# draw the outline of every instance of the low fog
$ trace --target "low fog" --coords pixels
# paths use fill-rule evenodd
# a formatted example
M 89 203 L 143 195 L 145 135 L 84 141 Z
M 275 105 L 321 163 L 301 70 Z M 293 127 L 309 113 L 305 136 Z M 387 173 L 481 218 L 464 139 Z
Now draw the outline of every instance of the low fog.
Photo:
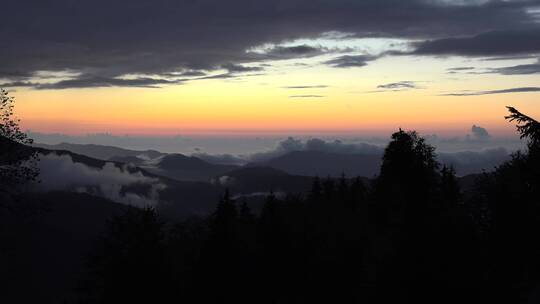
M 156 206 L 159 200 L 159 192 L 166 187 L 159 179 L 145 176 L 140 172 L 130 173 L 126 166 L 122 167 L 116 167 L 114 163 L 108 162 L 100 169 L 88 166 L 82 163 L 74 162 L 70 155 L 59 155 L 52 153 L 46 155 L 40 154 L 39 159 L 38 166 L 40 170 L 39 182 L 34 185 L 36 191 L 68 191 L 85 192 L 106 198 L 116 202 L 140 207 L 149 206 Z M 144 189 L 145 195 L 131 191 L 131 189 L 136 187 Z
M 212 163 L 231 164 L 260 163 L 292 152 L 301 151 L 315 151 L 338 154 L 357 154 L 378 155 L 383 156 L 385 144 L 371 144 L 362 142 L 358 143 L 349 143 L 338 140 L 326 140 L 318 138 L 304 139 L 290 137 L 277 143 L 276 146 L 263 152 L 258 152 L 245 155 L 240 155 L 224 154 L 216 155 L 201 153 L 196 153 L 193 155 Z M 441 139 L 436 136 L 427 137 L 427 141 L 436 147 L 440 145 L 449 145 L 453 143 L 465 146 L 469 145 L 478 147 L 474 150 L 470 150 L 446 152 L 436 149 L 437 159 L 443 164 L 454 167 L 458 175 L 462 176 L 469 174 L 492 170 L 497 166 L 509 159 L 511 154 L 521 148 L 521 142 L 517 142 L 509 148 L 500 146 L 481 148 L 481 142 L 488 142 L 492 139 L 485 129 L 481 128 L 482 131 L 475 130 L 479 134 L 473 134 L 464 138 L 449 140 L 451 139 Z
M 261 164 L 272 159 L 297 151 L 315 151 L 336 154 L 358 154 L 382 156 L 385 146 L 389 143 L 390 137 L 356 137 L 350 136 L 342 138 L 326 137 L 289 136 L 285 138 L 271 137 L 186 137 L 182 136 L 160 137 L 116 136 L 109 134 L 98 134 L 82 136 L 71 136 L 59 134 L 49 134 L 31 133 L 38 143 L 55 144 L 62 142 L 81 144 L 92 144 L 116 146 L 121 148 L 138 150 L 151 149 L 167 153 L 180 153 L 197 157 L 213 164 L 238 165 L 243 165 L 252 163 Z M 474 124 L 464 136 L 442 137 L 436 134 L 421 134 L 429 144 L 435 146 L 439 161 L 444 164 L 453 166 L 456 170 L 458 175 L 463 175 L 493 170 L 496 166 L 509 159 L 511 153 L 524 148 L 524 144 L 518 136 L 508 137 L 495 137 L 484 127 Z M 140 159 L 146 167 L 155 165 L 156 159 Z M 115 190 L 111 190 L 112 193 L 119 193 Z M 99 186 L 105 188 L 110 186 Z
M 49 134 L 33 132 L 29 132 L 30 137 L 34 139 L 36 143 L 49 144 L 55 144 L 64 143 L 106 145 L 135 150 L 156 150 L 166 153 L 176 153 L 213 156 L 220 155 L 220 162 L 234 163 L 239 161 L 238 155 L 243 160 L 249 155 L 265 152 L 281 148 L 281 146 L 288 144 L 284 149 L 301 149 L 298 144 L 287 140 L 289 138 L 306 142 L 311 139 L 316 140 L 311 144 L 316 144 L 318 139 L 331 143 L 335 141 L 340 142 L 334 148 L 343 150 L 350 149 L 349 144 L 359 145 L 364 144 L 383 148 L 390 140 L 390 133 L 383 135 L 356 135 L 352 134 L 341 136 L 327 136 L 283 135 L 279 136 L 273 135 L 206 136 L 147 136 L 100 134 L 91 134 L 79 136 L 60 134 Z M 502 148 L 512 151 L 522 148 L 523 143 L 516 134 L 504 137 L 492 135 L 487 129 L 475 124 L 460 136 L 442 136 L 438 134 L 426 133 L 419 133 L 431 144 L 437 147 L 437 152 L 481 151 L 485 149 Z

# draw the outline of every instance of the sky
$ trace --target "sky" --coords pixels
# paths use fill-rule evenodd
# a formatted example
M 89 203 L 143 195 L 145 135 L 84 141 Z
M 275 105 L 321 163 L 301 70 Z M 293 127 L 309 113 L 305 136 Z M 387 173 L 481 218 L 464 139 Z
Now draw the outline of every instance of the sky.
M 506 106 L 511 105 L 533 117 L 540 117 L 540 0 L 454 0 L 258 0 L 195 0 L 183 1 L 161 0 L 76 1 L 72 0 L 4 0 L 0 29 L 1 44 L 0 86 L 9 90 L 16 99 L 16 111 L 23 127 L 38 133 L 59 133 L 76 136 L 99 133 L 139 136 L 245 137 L 250 136 L 387 136 L 400 127 L 440 136 L 466 136 L 474 125 L 487 129 L 492 136 L 515 136 L 515 128 L 505 121 Z

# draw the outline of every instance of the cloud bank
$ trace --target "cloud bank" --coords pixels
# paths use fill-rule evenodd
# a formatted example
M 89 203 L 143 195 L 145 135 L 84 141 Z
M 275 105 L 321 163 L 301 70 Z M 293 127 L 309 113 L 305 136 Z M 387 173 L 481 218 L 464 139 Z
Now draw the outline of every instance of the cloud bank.
M 524 64 L 506 67 L 490 69 L 489 73 L 495 73 L 503 75 L 522 75 L 539 74 L 540 72 L 540 59 L 538 59 L 536 63 L 528 64 Z
M 4 0 L 1 6 L 6 13 L 0 20 L 0 35 L 5 43 L 0 50 L 0 79 L 5 80 L 4 85 L 23 86 L 45 89 L 122 86 L 151 87 L 182 83 L 185 71 L 199 76 L 229 68 L 240 73 L 248 72 L 235 66 L 268 61 L 336 54 L 340 55 L 323 63 L 336 68 L 361 67 L 378 58 L 365 54 L 351 53 L 343 55 L 344 50 L 305 44 L 290 45 L 291 41 L 324 37 L 327 32 L 344 33 L 331 39 L 364 38 L 401 39 L 410 43 L 413 50 L 406 55 L 431 56 L 515 56 L 540 52 L 540 24 L 534 10 L 539 4 L 539 0 L 502 1 L 374 0 L 357 1 L 343 0 L 298 0 L 291 2 L 271 0 L 191 1 L 149 0 L 83 1 L 59 0 L 45 3 L 41 0 Z M 61 79 L 52 80 L 43 73 L 65 74 Z M 263 53 L 250 51 L 265 45 L 272 45 Z M 221 77 L 231 77 L 230 71 Z
M 367 65 L 371 61 L 377 59 L 377 57 L 368 55 L 344 55 L 324 62 L 326 65 L 337 68 L 347 68 L 362 67 Z
M 501 89 L 497 90 L 475 91 L 470 91 L 460 92 L 441 94 L 441 96 L 470 96 L 489 95 L 498 94 L 519 93 L 536 92 L 540 92 L 540 87 L 517 87 L 515 88 Z
M 540 52 L 540 29 L 535 28 L 531 29 L 492 31 L 491 31 L 468 37 L 451 38 L 447 38 L 425 41 L 417 44 L 415 49 L 411 54 L 418 55 L 452 55 L 476 57 L 489 56 L 503 56 L 521 54 L 528 54 Z
M 126 166 L 120 168 L 111 163 L 106 163 L 104 167 L 100 169 L 88 167 L 84 164 L 74 162 L 70 155 L 59 155 L 52 153 L 45 155 L 40 154 L 40 161 L 37 163 L 40 170 L 40 182 L 34 186 L 37 191 L 72 191 L 85 192 L 106 198 L 116 202 L 140 207 L 149 206 L 156 206 L 159 201 L 159 192 L 167 187 L 156 178 L 152 178 L 145 176 L 140 172 L 131 173 Z M 138 187 L 140 191 L 133 190 Z

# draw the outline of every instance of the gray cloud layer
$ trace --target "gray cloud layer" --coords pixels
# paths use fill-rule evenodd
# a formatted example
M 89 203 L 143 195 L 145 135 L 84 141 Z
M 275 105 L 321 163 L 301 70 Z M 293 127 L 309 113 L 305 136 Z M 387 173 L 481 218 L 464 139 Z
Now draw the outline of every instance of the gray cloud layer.
M 536 74 L 540 73 L 540 59 L 535 63 L 529 64 L 525 64 L 512 66 L 499 68 L 495 68 L 490 70 L 490 73 L 496 73 L 504 75 L 521 75 Z
M 367 55 L 344 55 L 324 62 L 327 65 L 338 68 L 343 68 L 362 67 L 367 65 L 369 61 L 374 61 L 378 57 Z
M 318 46 L 311 46 L 304 44 L 303 45 L 291 46 L 274 46 L 269 49 L 265 50 L 261 55 L 260 59 L 274 60 L 285 59 L 302 58 L 306 58 L 320 55 L 331 52 L 329 49 Z
M 378 89 L 383 90 L 389 90 L 393 91 L 404 90 L 415 89 L 419 88 L 414 81 L 399 81 L 401 82 L 390 83 L 377 86 Z
M 38 89 L 56 89 L 77 88 L 100 87 L 110 87 L 114 86 L 121 87 L 133 87 L 156 88 L 160 85 L 171 84 L 180 84 L 182 81 L 172 81 L 164 79 L 158 79 L 142 77 L 143 78 L 126 79 L 99 77 L 83 77 L 75 79 L 63 80 L 58 82 L 46 84 L 34 84 L 33 86 Z
M 467 91 L 468 92 L 462 92 L 452 93 L 442 94 L 442 96 L 473 96 L 484 95 L 501 94 L 514 93 L 535 92 L 540 92 L 540 87 L 516 87 L 518 88 L 513 88 L 496 90 L 476 91 L 471 92 Z
M 425 41 L 418 44 L 416 50 L 411 54 L 420 55 L 450 55 L 473 56 L 494 56 L 522 54 L 528 54 L 540 52 L 540 29 L 536 28 L 535 29 L 500 31 L 492 31 L 469 37 L 449 38 Z
M 513 55 L 540 51 L 540 30 L 533 14 L 528 13 L 528 9 L 539 4 L 539 0 L 507 1 L 496 0 L 455 4 L 447 1 L 411 0 L 369 0 L 361 1 L 339 0 L 299 0 L 291 1 L 263 0 L 259 1 L 241 0 L 221 1 L 217 0 L 187 1 L 155 0 L 80 1 L 4 0 L 1 5 L 5 13 L 0 20 L 0 35 L 4 42 L 0 51 L 0 78 L 8 79 L 9 84 L 47 88 L 114 86 L 136 86 L 151 87 L 179 81 L 175 79 L 160 80 L 147 77 L 128 81 L 119 77 L 126 74 L 147 75 L 169 75 L 183 71 L 208 71 L 220 69 L 225 65 L 295 57 L 315 56 L 332 50 L 305 45 L 288 47 L 278 46 L 283 42 L 301 38 L 313 38 L 330 31 L 349 33 L 349 37 L 379 37 L 428 40 L 418 44 L 412 54 L 421 55 L 459 55 L 470 56 Z M 79 73 L 72 79 L 48 85 L 37 85 L 27 82 L 38 71 L 63 71 Z M 345 55 L 326 62 L 335 67 L 359 67 L 374 59 L 361 55 Z M 268 43 L 278 45 L 264 54 L 255 54 L 246 50 Z

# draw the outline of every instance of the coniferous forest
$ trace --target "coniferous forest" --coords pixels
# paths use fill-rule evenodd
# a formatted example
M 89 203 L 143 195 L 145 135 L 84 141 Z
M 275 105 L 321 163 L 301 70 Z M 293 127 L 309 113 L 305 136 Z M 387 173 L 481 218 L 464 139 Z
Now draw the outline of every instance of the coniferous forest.
M 126 207 L 107 220 L 107 225 L 98 238 L 89 239 L 89 249 L 84 252 L 84 267 L 72 280 L 70 295 L 58 295 L 63 303 L 391 303 L 536 303 L 540 296 L 540 123 L 509 106 L 506 120 L 517 125 L 517 131 L 527 143 L 527 149 L 516 153 L 493 171 L 477 175 L 468 188 L 462 189 L 453 168 L 438 163 L 436 150 L 414 131 L 397 130 L 385 149 L 379 174 L 375 178 L 315 177 L 308 193 L 268 194 L 261 210 L 253 210 L 245 198 L 234 198 L 226 188 L 211 215 L 188 217 L 182 220 L 170 220 L 154 208 Z M 34 166 L 37 159 L 36 150 L 28 146 L 32 143 L 11 118 L 12 100 L 5 93 L 2 105 L 6 108 L 2 128 L 2 228 L 3 286 L 10 286 L 9 271 L 19 272 L 10 265 L 9 247 L 17 242 L 9 238 L 11 230 L 25 228 L 33 234 L 39 233 L 27 214 L 45 212 L 26 202 L 29 198 L 19 187 L 36 180 L 39 174 Z M 9 226 L 13 218 L 23 218 L 22 224 Z M 76 213 L 69 213 L 61 220 L 66 220 Z
M 479 176 L 470 190 L 462 192 L 453 170 L 438 163 L 435 150 L 416 133 L 400 130 L 394 134 L 385 151 L 380 173 L 374 180 L 358 178 L 316 178 L 308 195 L 289 194 L 284 197 L 269 194 L 259 215 L 253 213 L 245 202 L 235 200 L 225 191 L 212 216 L 171 223 L 162 221 L 153 209 L 131 209 L 123 215 L 114 218 L 88 258 L 88 272 L 79 286 L 80 300 L 84 303 L 162 303 L 175 301 L 190 303 L 531 303 L 540 299 L 540 143 L 540 124 L 510 107 L 509 120 L 517 123 L 521 136 L 528 141 L 528 149 L 516 154 L 493 172 Z

